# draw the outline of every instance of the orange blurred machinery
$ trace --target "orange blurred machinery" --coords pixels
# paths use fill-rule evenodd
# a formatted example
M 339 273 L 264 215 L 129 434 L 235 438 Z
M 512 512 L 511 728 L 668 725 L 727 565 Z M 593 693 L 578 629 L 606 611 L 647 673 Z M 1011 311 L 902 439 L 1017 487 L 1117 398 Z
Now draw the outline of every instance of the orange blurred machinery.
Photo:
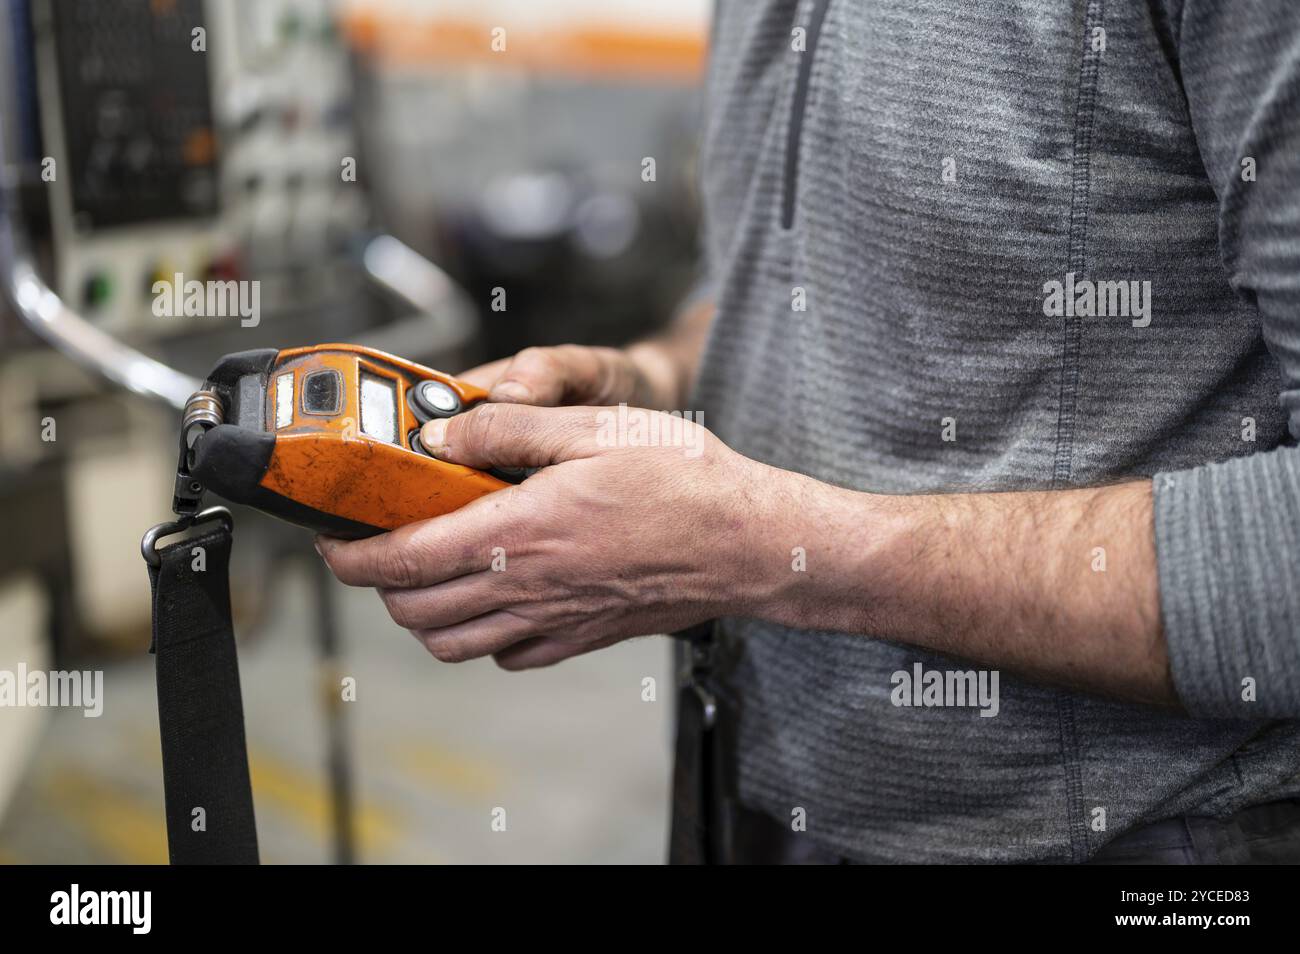
M 348 344 L 325 344 L 279 351 L 271 349 L 242 352 L 223 357 L 185 407 L 174 509 L 179 514 L 195 513 L 205 489 L 319 532 L 346 538 L 366 537 L 413 522 L 450 512 L 523 476 L 501 472 L 488 473 L 431 458 L 418 441 L 420 425 L 433 418 L 455 416 L 486 398 L 486 392 L 450 376 L 376 350 Z

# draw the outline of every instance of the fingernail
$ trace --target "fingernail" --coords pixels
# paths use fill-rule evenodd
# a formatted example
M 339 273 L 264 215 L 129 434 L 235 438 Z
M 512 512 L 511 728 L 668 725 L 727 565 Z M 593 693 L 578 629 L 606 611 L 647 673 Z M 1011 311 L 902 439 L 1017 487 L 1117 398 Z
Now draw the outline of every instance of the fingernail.
M 420 440 L 423 446 L 431 455 L 438 456 L 445 448 L 445 442 L 447 423 L 446 419 L 435 419 L 426 423 L 421 430 Z
M 529 402 L 534 398 L 531 389 L 519 381 L 513 380 L 508 380 L 497 383 L 491 390 L 490 395 L 491 399 L 521 402 Z
M 314 547 L 319 556 L 324 560 L 326 556 L 324 538 L 321 536 L 316 536 L 313 541 Z

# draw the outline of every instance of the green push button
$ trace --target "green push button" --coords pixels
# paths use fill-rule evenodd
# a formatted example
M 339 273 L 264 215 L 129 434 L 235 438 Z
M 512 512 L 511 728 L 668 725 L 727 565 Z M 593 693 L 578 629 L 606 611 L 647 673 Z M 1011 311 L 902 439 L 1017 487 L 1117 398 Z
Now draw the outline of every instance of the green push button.
M 83 288 L 83 301 L 86 308 L 94 309 L 104 306 L 112 296 L 113 289 L 112 280 L 105 272 L 95 272 L 86 278 Z

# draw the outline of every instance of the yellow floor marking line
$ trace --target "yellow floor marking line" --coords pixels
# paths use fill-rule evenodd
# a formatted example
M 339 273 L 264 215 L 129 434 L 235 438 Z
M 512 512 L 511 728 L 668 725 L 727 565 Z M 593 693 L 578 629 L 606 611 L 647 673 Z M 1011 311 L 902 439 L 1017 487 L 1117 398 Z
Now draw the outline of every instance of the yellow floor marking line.
M 468 798 L 483 798 L 500 789 L 503 774 L 493 765 L 485 761 L 464 756 L 451 750 L 424 742 L 395 745 L 386 750 L 386 754 L 400 770 L 424 782 Z
M 307 771 L 265 749 L 249 746 L 248 754 L 258 830 L 263 831 L 271 813 L 284 818 L 315 840 L 324 842 L 331 837 L 332 828 L 330 800 L 326 790 L 323 766 Z M 402 824 L 397 814 L 373 803 L 364 800 L 355 805 L 353 821 L 358 851 L 364 861 L 383 853 L 402 835 Z M 161 773 L 161 760 L 156 740 L 141 735 L 132 746 L 141 758 Z M 165 830 L 161 811 L 158 816 L 160 831 Z M 273 859 L 263 858 L 263 863 L 274 863 Z
M 248 746 L 249 767 L 259 831 L 270 811 L 282 815 L 313 838 L 323 840 L 329 837 L 332 829 L 329 798 L 326 790 L 323 766 L 306 771 L 264 748 Z M 401 834 L 402 826 L 397 814 L 371 802 L 362 801 L 354 807 L 354 821 L 358 850 L 364 853 L 385 851 Z M 143 736 L 135 741 L 141 757 L 150 759 L 161 773 L 161 761 L 155 741 Z
M 74 767 L 53 770 L 40 786 L 46 802 L 58 816 L 82 830 L 116 862 L 132 864 L 166 864 L 168 860 L 166 834 L 161 803 L 154 803 L 115 786 L 108 780 Z
M 265 807 L 281 812 L 317 838 L 326 839 L 331 831 L 330 804 L 322 772 L 308 773 L 264 750 L 249 749 L 249 763 L 256 811 L 260 820 Z M 364 859 L 385 852 L 401 835 L 402 825 L 396 814 L 370 802 L 362 801 L 355 807 L 354 822 L 359 854 Z

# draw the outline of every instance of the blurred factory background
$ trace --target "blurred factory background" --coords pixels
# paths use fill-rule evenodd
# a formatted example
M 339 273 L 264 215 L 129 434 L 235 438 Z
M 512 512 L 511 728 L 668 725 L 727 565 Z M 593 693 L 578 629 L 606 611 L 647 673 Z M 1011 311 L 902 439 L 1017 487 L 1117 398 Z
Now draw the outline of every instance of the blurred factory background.
M 0 295 L 0 669 L 103 669 L 105 714 L 93 720 L 74 709 L 0 708 L 0 863 L 166 861 L 146 573 L 137 548 L 143 530 L 169 515 L 179 416 L 167 403 L 108 382 L 94 360 L 115 358 L 104 342 L 124 343 L 196 379 L 222 354 L 252 348 L 356 340 L 452 373 L 538 342 L 626 343 L 664 322 L 694 274 L 693 171 L 699 81 L 707 44 L 708 0 L 65 0 L 4 0 L 0 22 L 0 119 L 4 188 L 0 281 L 36 311 L 52 307 L 43 286 L 109 338 L 86 338 L 81 362 L 48 346 Z M 444 667 L 389 621 L 376 597 L 326 582 L 306 532 L 239 510 L 232 576 L 255 799 L 264 861 L 428 862 L 661 861 L 666 837 L 672 695 L 669 650 L 663 639 L 639 640 L 535 674 L 505 674 L 489 662 Z M 260 281 L 262 319 L 252 328 L 230 319 L 154 316 L 152 284 L 175 275 Z M 340 672 L 357 676 L 358 699 L 331 717 L 320 683 Z M 508 831 L 492 832 L 488 813 L 507 807 Z M 644 678 L 659 680 L 658 702 L 642 701 Z M 495 289 L 506 289 L 506 310 L 491 308 Z M 643 158 L 655 158 L 654 182 L 643 179 Z

